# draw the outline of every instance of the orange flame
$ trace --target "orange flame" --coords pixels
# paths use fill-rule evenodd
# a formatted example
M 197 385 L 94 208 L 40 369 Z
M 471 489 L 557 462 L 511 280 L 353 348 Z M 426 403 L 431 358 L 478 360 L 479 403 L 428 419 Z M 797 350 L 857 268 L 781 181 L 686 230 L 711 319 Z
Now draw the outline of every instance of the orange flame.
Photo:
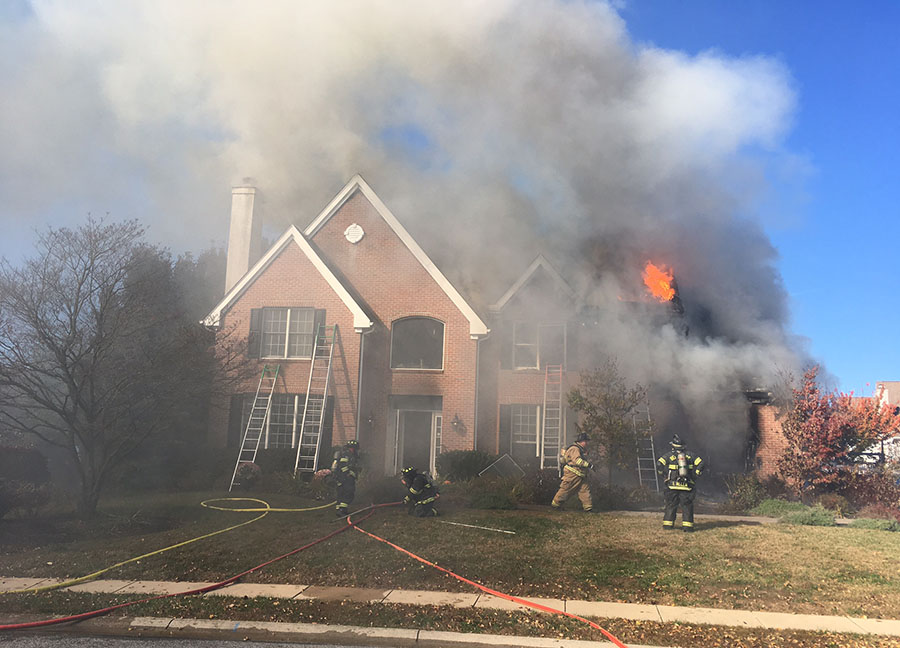
M 659 267 L 648 261 L 643 271 L 642 276 L 645 284 L 653 296 L 659 301 L 664 302 L 671 301 L 675 295 L 675 291 L 672 286 L 673 276 L 672 272 L 664 266 Z

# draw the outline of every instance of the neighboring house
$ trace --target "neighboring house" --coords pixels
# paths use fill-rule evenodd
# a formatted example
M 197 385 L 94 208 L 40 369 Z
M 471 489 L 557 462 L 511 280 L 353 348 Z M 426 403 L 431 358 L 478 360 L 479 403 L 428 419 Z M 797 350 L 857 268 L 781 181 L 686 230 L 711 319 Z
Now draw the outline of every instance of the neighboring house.
M 787 447 L 787 442 L 783 434 L 781 420 L 782 412 L 760 395 L 760 391 L 752 402 L 751 417 L 751 426 L 755 435 L 753 459 L 749 466 L 763 480 L 777 475 L 777 462 L 783 455 Z M 895 436 L 860 453 L 857 462 L 900 462 L 900 436 Z M 900 407 L 900 381 L 885 381 L 876 383 L 875 399 L 885 406 Z M 868 399 L 872 397 L 854 397 L 860 399 Z

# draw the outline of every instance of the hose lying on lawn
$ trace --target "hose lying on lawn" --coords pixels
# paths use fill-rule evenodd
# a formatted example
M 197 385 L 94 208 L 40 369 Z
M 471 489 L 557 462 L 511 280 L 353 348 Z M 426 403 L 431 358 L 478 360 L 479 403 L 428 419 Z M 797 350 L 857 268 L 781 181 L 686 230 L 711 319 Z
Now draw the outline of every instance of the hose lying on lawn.
M 516 603 L 527 607 L 550 613 L 557 614 L 578 620 L 585 623 L 598 630 L 619 648 L 628 648 L 620 640 L 596 623 L 577 615 L 511 595 L 492 589 L 457 574 L 447 569 L 429 561 L 387 540 L 365 530 L 357 525 L 364 520 L 352 523 L 349 514 L 347 518 L 348 528 L 352 526 L 356 530 L 405 554 L 422 563 L 445 573 L 460 581 L 471 585 L 484 592 Z
M 315 507 L 303 508 L 271 508 L 266 501 L 253 498 L 216 498 L 201 502 L 201 506 L 216 510 L 238 512 L 263 512 L 259 516 L 241 523 L 206 534 L 122 561 L 89 574 L 62 582 L 36 587 L 0 592 L 0 594 L 31 593 L 45 592 L 68 587 L 87 582 L 93 581 L 112 569 L 200 541 L 253 523 L 263 518 L 271 512 L 302 512 L 319 510 L 333 506 L 335 502 Z M 212 502 L 223 502 L 226 501 L 250 501 L 259 503 L 263 507 L 249 508 L 230 508 L 213 505 Z
M 234 583 L 241 578 L 276 562 L 300 552 L 335 536 L 351 528 L 356 524 L 366 520 L 373 514 L 375 508 L 397 505 L 401 502 L 375 505 L 361 509 L 354 514 L 369 511 L 359 522 L 349 523 L 305 545 L 256 566 L 220 582 L 194 589 L 175 593 L 165 594 L 127 602 L 79 614 L 39 621 L 13 624 L 0 625 L 0 631 L 11 630 L 28 629 L 81 621 L 103 615 L 113 611 L 146 602 L 181 596 L 201 594 L 219 589 Z M 261 500 L 254 500 L 262 503 L 268 505 Z M 251 498 L 235 498 L 239 499 L 253 499 Z
M 220 589 L 235 582 L 241 578 L 276 562 L 305 550 L 352 528 L 409 556 L 420 562 L 445 573 L 486 593 L 541 611 L 561 615 L 581 621 L 600 631 L 619 648 L 629 648 L 613 635 L 596 623 L 580 616 L 494 590 L 457 574 L 425 559 L 387 540 L 356 526 L 371 517 L 377 508 L 400 505 L 402 501 L 384 504 L 378 504 L 363 508 L 347 515 L 347 524 L 303 546 L 251 568 L 223 581 L 199 588 L 176 593 L 165 594 L 119 604 L 80 614 L 34 622 L 0 625 L 0 631 L 42 627 L 84 620 L 137 604 L 174 597 L 200 594 Z M 218 510 L 239 511 L 264 511 L 262 516 L 216 533 L 240 527 L 260 519 L 271 511 L 304 511 L 322 509 L 332 504 L 306 509 L 273 509 L 265 501 L 252 498 L 224 498 L 212 500 L 207 500 L 201 505 Z M 213 506 L 209 503 L 217 501 L 254 501 L 264 505 L 263 509 L 237 509 Z M 153 555 L 177 546 L 185 546 L 190 541 L 145 555 Z M 351 517 L 369 511 L 360 521 L 353 521 Z M 89 576 L 96 576 L 116 566 L 113 566 Z M 58 583 L 54 588 L 65 586 Z M 82 577 L 78 582 L 83 582 L 86 577 Z M 118 564 L 126 564 L 129 560 Z

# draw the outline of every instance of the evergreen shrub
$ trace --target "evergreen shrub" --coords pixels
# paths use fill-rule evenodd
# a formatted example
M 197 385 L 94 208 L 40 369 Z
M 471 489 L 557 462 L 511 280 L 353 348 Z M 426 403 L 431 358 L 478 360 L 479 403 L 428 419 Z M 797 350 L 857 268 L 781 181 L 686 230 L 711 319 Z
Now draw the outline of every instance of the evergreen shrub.
M 750 510 L 751 514 L 760 516 L 777 517 L 781 517 L 789 513 L 802 511 L 807 509 L 807 506 L 799 502 L 793 502 L 781 499 L 766 499 Z
M 437 472 L 441 479 L 452 482 L 467 481 L 475 478 L 486 468 L 498 458 L 494 455 L 476 450 L 469 450 L 465 451 L 450 451 L 439 454 L 436 459 L 436 466 Z
M 900 531 L 900 523 L 895 520 L 864 518 L 859 518 L 850 522 L 849 526 L 853 528 L 871 529 L 895 532 Z
M 560 480 L 557 469 L 543 469 L 529 471 L 513 486 L 512 494 L 517 501 L 524 504 L 532 504 L 549 505 L 559 486 Z
M 781 521 L 788 524 L 812 526 L 836 526 L 834 513 L 825 509 L 820 506 L 815 506 L 787 514 L 782 517 Z
M 467 503 L 470 508 L 483 509 L 516 509 L 517 505 L 513 491 L 520 480 L 511 478 L 501 478 L 485 476 L 470 480 L 466 486 L 466 495 Z
M 848 517 L 855 513 L 855 509 L 845 497 L 837 493 L 826 493 L 816 497 L 816 504 L 828 510 L 835 512 L 838 517 Z

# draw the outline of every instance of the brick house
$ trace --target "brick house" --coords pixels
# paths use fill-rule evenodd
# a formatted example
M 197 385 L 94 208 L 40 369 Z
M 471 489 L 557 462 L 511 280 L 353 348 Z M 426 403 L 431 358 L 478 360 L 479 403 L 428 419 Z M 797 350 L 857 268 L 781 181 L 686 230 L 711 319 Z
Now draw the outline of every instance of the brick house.
M 254 188 L 234 188 L 225 295 L 204 320 L 206 326 L 247 338 L 248 361 L 260 369 L 278 364 L 279 374 L 259 449 L 295 451 L 299 443 L 316 333 L 320 324 L 337 325 L 320 447 L 324 449 L 358 438 L 371 466 L 391 475 L 407 464 L 435 470 L 435 457 L 443 451 L 480 449 L 490 453 L 509 453 L 521 464 L 556 466 L 557 449 L 574 435 L 574 417 L 565 409 L 564 396 L 574 378 L 578 331 L 583 327 L 573 290 L 547 259 L 540 255 L 496 303 L 473 305 L 457 290 L 363 179 L 356 175 L 304 230 L 291 225 L 269 249 L 258 257 L 259 224 L 253 221 Z M 239 386 L 228 399 L 212 407 L 210 437 L 215 445 L 239 448 L 258 385 L 256 379 Z

